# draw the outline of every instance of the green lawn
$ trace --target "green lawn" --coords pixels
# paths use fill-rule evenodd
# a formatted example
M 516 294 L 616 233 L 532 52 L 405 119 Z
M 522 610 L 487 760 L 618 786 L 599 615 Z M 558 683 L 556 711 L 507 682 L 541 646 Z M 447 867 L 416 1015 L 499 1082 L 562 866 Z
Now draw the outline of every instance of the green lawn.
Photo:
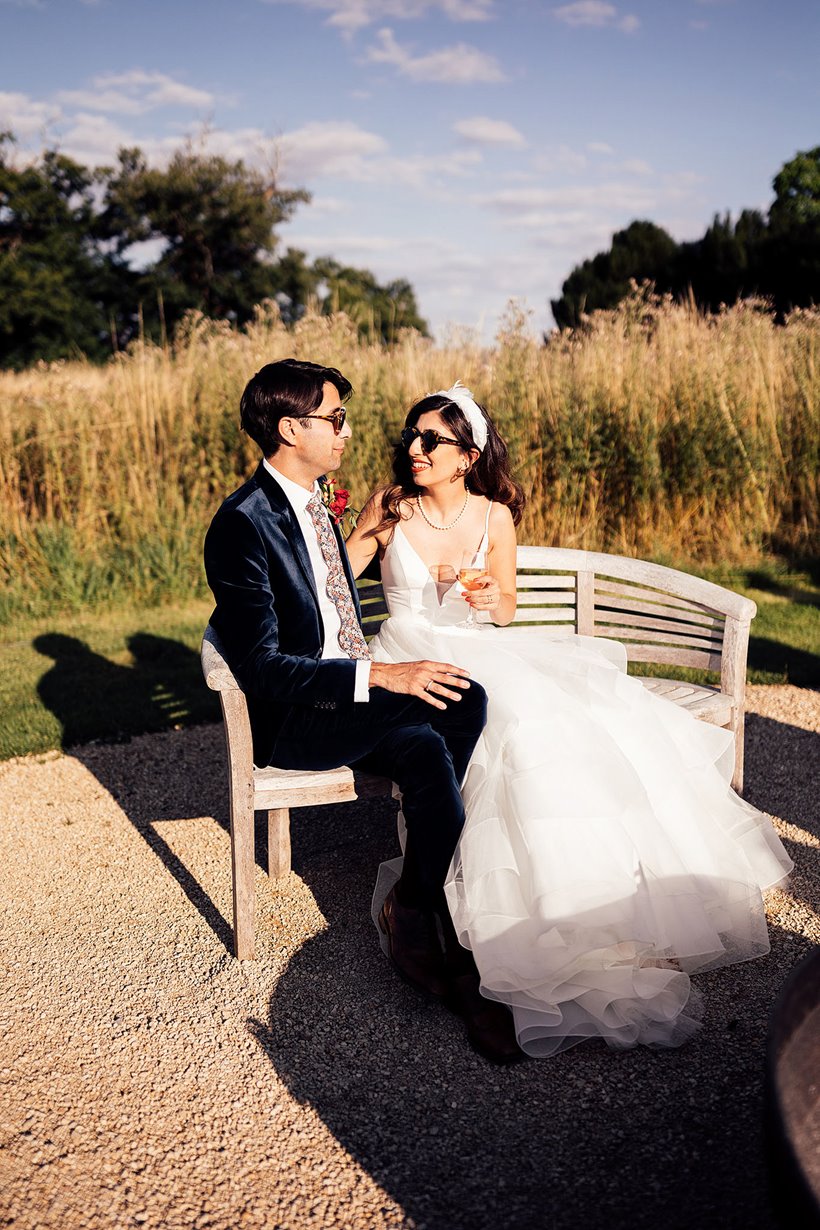
M 219 704 L 203 683 L 199 662 L 199 643 L 212 606 L 208 601 L 195 600 L 185 605 L 138 610 L 118 609 L 80 615 L 65 615 L 4 629 L 0 645 L 0 760 L 96 740 L 120 740 L 137 733 L 186 726 L 219 718 Z M 760 609 L 753 624 L 749 658 L 750 683 L 787 683 L 820 688 L 820 573 L 810 568 L 800 572 L 769 563 L 752 569 L 710 569 L 705 576 L 753 598 Z M 658 673 L 672 674 L 669 667 Z

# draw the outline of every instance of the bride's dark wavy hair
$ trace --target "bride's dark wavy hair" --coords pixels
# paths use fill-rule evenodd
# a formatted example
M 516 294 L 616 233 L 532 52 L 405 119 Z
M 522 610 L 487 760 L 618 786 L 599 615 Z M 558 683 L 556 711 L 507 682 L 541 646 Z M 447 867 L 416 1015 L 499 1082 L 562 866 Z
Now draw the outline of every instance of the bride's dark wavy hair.
M 487 426 L 487 439 L 483 449 L 465 477 L 465 485 L 469 491 L 510 507 L 515 526 L 520 522 L 525 502 L 523 490 L 511 475 L 508 450 L 484 407 L 478 406 Z M 402 501 L 416 496 L 419 490 L 413 480 L 409 452 L 399 443 L 395 446 L 392 466 L 394 481 L 381 494 L 381 516 L 378 524 L 364 536 L 372 536 L 398 523 L 401 519 L 399 509 Z M 404 428 L 415 427 L 422 414 L 437 411 L 466 454 L 477 447 L 468 421 L 458 406 L 446 396 L 437 393 L 424 397 L 412 406 L 405 420 Z

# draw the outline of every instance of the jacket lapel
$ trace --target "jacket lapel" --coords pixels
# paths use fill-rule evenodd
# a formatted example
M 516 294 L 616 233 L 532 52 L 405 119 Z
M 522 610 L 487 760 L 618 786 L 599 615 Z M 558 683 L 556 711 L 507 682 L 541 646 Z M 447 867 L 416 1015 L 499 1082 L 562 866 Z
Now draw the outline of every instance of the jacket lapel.
M 257 480 L 269 498 L 272 509 L 277 512 L 287 528 L 287 535 L 294 558 L 298 565 L 316 605 L 317 613 L 321 622 L 319 602 L 314 575 L 303 533 L 290 503 L 280 486 L 261 462 L 256 473 Z
M 297 562 L 313 597 L 321 625 L 321 615 L 315 579 L 303 533 L 287 497 L 275 479 L 260 461 L 255 477 L 267 495 L 272 507 L 288 526 L 288 536 L 292 549 L 294 558 Z M 357 587 L 351 571 L 349 560 L 343 538 L 337 524 L 330 518 L 351 595 L 355 606 L 357 617 L 361 623 L 361 611 Z

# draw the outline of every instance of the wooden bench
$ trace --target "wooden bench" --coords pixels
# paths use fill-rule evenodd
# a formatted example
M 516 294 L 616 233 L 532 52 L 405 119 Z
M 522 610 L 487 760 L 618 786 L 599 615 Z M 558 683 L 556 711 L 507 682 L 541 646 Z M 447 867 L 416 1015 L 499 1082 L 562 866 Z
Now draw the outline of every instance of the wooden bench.
M 517 556 L 517 613 L 504 635 L 560 637 L 575 634 L 607 637 L 623 642 L 630 662 L 699 668 L 720 674 L 714 687 L 657 677 L 640 677 L 643 685 L 666 700 L 686 708 L 697 718 L 732 730 L 735 744 L 734 789 L 742 790 L 745 677 L 750 623 L 757 610 L 754 602 L 722 587 L 680 571 L 634 559 L 572 549 L 519 546 Z M 268 873 L 274 879 L 290 873 L 290 808 L 342 802 L 391 793 L 393 783 L 343 767 L 318 773 L 254 767 L 246 698 L 224 659 L 216 632 L 209 626 L 202 643 L 202 664 L 207 686 L 219 693 L 225 725 L 229 771 L 234 936 L 236 957 L 250 960 L 254 955 L 254 811 L 268 812 Z M 363 585 L 360 589 L 365 635 L 372 636 L 387 613 L 380 585 Z

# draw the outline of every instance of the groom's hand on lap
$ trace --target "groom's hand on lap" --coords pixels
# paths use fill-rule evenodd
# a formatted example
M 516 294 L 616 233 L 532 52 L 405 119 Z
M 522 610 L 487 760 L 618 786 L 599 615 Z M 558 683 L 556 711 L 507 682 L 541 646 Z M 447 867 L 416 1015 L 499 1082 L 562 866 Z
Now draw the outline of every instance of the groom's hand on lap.
M 405 663 L 373 663 L 370 672 L 370 687 L 379 687 L 391 692 L 416 696 L 437 709 L 446 709 L 448 700 L 461 701 L 460 692 L 469 688 L 469 672 L 452 664 L 425 660 Z

